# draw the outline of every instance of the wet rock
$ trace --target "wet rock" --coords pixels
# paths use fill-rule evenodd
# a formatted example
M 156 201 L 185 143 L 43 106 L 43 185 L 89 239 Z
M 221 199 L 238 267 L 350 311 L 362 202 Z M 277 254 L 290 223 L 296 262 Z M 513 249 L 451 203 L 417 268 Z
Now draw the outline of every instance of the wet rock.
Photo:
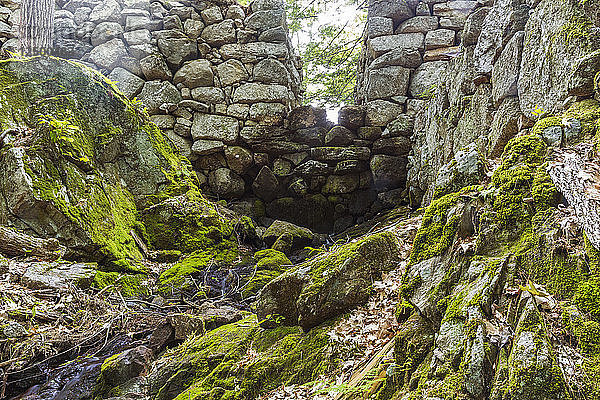
M 150 370 L 153 354 L 150 348 L 143 346 L 138 347 L 128 350 L 110 357 L 104 361 L 101 368 L 101 372 L 99 380 L 99 386 L 107 389 L 116 387 Z

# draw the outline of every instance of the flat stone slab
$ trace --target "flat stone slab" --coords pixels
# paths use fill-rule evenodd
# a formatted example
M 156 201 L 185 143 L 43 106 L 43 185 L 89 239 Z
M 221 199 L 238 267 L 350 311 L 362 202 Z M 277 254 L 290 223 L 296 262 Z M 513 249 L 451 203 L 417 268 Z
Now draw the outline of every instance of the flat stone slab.
M 25 273 L 21 278 L 21 283 L 26 286 L 32 289 L 65 289 L 72 285 L 76 285 L 80 287 L 89 287 L 96 273 L 97 265 L 93 263 L 71 263 L 49 262 L 33 262 L 27 264 Z

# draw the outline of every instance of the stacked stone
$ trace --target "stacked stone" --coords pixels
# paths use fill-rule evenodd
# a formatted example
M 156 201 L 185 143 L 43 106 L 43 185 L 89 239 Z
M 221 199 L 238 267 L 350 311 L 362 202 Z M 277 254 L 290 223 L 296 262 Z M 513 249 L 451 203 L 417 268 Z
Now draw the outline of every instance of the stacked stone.
M 461 32 L 467 18 L 479 2 L 472 0 L 448 1 L 442 0 L 370 0 L 361 66 L 359 73 L 359 84 L 358 95 L 360 102 L 372 108 L 378 108 L 386 117 L 376 122 L 385 125 L 400 108 L 410 115 L 414 115 L 421 107 L 424 99 L 431 97 L 439 75 L 445 68 L 448 60 L 456 56 L 459 50 Z
M 406 179 L 406 166 L 413 120 L 401 116 L 382 131 L 381 127 L 386 125 L 402 111 L 384 115 L 377 107 L 348 107 L 341 110 L 338 126 L 327 121 L 325 111 L 307 107 L 298 107 L 301 79 L 300 66 L 288 38 L 283 1 L 279 0 L 256 0 L 247 9 L 234 2 L 209 3 L 193 0 L 57 0 L 54 53 L 65 58 L 77 59 L 107 74 L 129 98 L 136 98 L 146 107 L 153 121 L 192 162 L 205 192 L 230 201 L 231 206 L 268 224 L 272 218 L 288 220 L 323 232 L 341 231 L 354 223 L 399 203 Z M 13 22 L 18 21 L 18 5 L 5 13 Z M 4 42 L 4 50 L 15 49 L 15 38 Z
M 363 126 L 368 114 L 363 106 L 344 107 L 340 111 L 337 126 L 326 120 L 326 111 L 306 106 L 295 108 L 288 117 L 285 129 L 267 129 L 259 125 L 250 129 L 245 128 L 241 135 L 254 154 L 254 166 L 249 155 L 245 157 L 250 170 L 256 168 L 256 173 L 250 172 L 248 176 L 256 176 L 250 185 L 257 199 L 266 206 L 266 215 L 271 218 L 284 219 L 320 231 L 341 231 L 355 223 L 370 217 L 384 208 L 398 204 L 406 177 L 406 156 L 400 158 L 396 154 L 408 154 L 410 142 L 407 136 L 413 131 L 407 121 L 399 121 L 384 134 L 380 127 Z M 245 200 L 247 209 L 254 207 L 255 203 Z M 244 159 L 241 149 L 234 156 Z M 226 157 L 233 157 L 226 151 Z
M 446 68 L 449 60 L 458 55 L 461 35 L 466 19 L 479 2 L 468 0 L 453 1 L 437 0 L 370 0 L 362 54 L 359 67 L 357 97 L 359 103 L 364 105 L 367 112 L 366 125 L 383 128 L 383 137 L 389 136 L 391 141 L 398 124 L 412 126 L 416 115 L 422 110 L 426 100 L 433 95 L 440 75 Z M 390 155 L 403 159 L 402 165 L 395 159 L 374 160 L 370 164 L 384 166 L 390 170 L 394 169 L 398 175 L 406 177 L 407 153 L 402 152 Z M 399 190 L 405 188 L 405 180 L 398 183 Z M 402 146 L 402 150 L 411 146 Z M 404 137 L 411 137 L 411 132 Z

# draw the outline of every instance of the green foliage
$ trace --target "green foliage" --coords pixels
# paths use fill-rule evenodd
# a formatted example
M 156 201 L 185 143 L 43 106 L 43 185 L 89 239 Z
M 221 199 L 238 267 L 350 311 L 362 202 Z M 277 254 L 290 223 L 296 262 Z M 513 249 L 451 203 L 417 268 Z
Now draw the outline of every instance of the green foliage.
M 308 4 L 293 0 L 287 0 L 287 8 L 288 24 L 294 43 L 299 50 L 303 65 L 304 78 L 303 82 L 304 96 L 303 100 L 305 104 L 317 104 L 321 106 L 338 106 L 342 104 L 351 104 L 355 101 L 353 97 L 356 84 L 356 70 L 361 50 L 361 37 L 365 19 L 365 11 L 359 10 L 354 20 L 343 22 L 336 18 L 321 24 L 319 20 L 327 13 L 331 13 L 332 4 L 321 0 L 313 1 Z M 346 5 L 354 5 L 354 0 L 348 0 Z M 340 3 L 334 5 L 340 8 Z M 345 15 L 342 11 L 339 15 Z

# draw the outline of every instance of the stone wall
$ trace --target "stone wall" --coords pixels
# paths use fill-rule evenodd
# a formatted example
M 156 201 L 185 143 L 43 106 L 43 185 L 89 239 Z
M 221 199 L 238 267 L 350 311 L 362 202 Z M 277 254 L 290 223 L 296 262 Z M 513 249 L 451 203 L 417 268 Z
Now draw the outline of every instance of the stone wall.
M 595 74 L 600 68 L 600 17 L 594 2 L 579 2 L 575 0 L 456 0 L 370 0 L 368 19 L 358 77 L 357 99 L 368 109 L 377 109 L 389 118 L 398 113 L 414 127 L 408 164 L 407 193 L 413 206 L 429 203 L 434 197 L 485 179 L 486 170 L 483 159 L 499 157 L 505 145 L 512 136 L 529 131 L 538 117 L 559 112 L 577 101 L 593 96 L 593 82 Z M 566 140 L 565 134 L 559 129 L 553 138 L 546 138 L 548 142 L 560 143 Z
M 427 102 L 433 95 L 440 84 L 439 79 L 448 66 L 449 61 L 460 55 L 463 41 L 465 25 L 469 16 L 484 3 L 480 1 L 468 0 L 453 1 L 435 0 L 370 0 L 368 11 L 367 25 L 363 39 L 363 49 L 358 71 L 357 101 L 368 109 L 378 113 L 381 119 L 377 123 L 384 126 L 384 133 L 390 130 L 389 122 L 393 125 L 400 121 L 411 126 L 426 109 Z M 422 196 L 418 188 L 412 187 L 413 198 Z
M 339 231 L 382 210 L 397 204 L 404 186 L 411 127 L 401 124 L 382 135 L 382 115 L 377 110 L 349 107 L 341 111 L 339 126 L 327 121 L 324 110 L 298 106 L 301 95 L 301 66 L 288 37 L 283 0 L 256 0 L 248 8 L 231 1 L 169 0 L 56 0 L 54 55 L 79 60 L 105 73 L 129 98 L 137 98 L 147 109 L 152 119 L 193 163 L 205 193 L 228 201 L 231 207 L 251 215 L 264 224 L 275 218 L 288 220 L 324 232 Z M 19 0 L 2 0 L 0 12 L 0 39 L 4 53 L 16 50 L 16 25 L 19 19 Z

